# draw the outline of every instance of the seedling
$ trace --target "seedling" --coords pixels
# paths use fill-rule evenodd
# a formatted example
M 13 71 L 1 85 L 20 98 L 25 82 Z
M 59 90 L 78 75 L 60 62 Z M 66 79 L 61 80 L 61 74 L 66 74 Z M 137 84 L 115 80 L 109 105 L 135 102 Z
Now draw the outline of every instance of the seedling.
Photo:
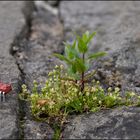
M 101 58 L 99 57 L 105 56 L 106 53 L 104 52 L 100 52 L 94 53 L 87 55 L 89 52 L 89 44 L 93 38 L 96 34 L 96 32 L 91 33 L 91 35 L 87 30 L 82 36 L 76 35 L 76 39 L 74 40 L 72 44 L 64 42 L 65 48 L 65 53 L 64 55 L 58 54 L 53 54 L 61 60 L 66 62 L 67 66 L 68 72 L 69 75 L 74 78 L 76 84 L 78 81 L 80 85 L 80 89 L 82 93 L 83 92 L 88 75 L 85 76 L 85 73 L 89 70 L 90 66 L 90 61 L 94 59 Z

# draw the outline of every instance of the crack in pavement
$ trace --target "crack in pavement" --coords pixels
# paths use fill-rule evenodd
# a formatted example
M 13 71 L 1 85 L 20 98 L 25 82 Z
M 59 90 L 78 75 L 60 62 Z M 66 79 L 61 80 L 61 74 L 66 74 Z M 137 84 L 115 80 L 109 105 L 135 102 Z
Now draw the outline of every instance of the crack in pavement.
M 16 64 L 17 64 L 22 76 L 22 83 L 25 83 L 31 90 L 33 80 L 37 80 L 39 82 L 45 83 L 49 71 L 52 70 L 55 65 L 61 63 L 57 59 L 52 57 L 52 53 L 57 52 L 61 53 L 63 51 L 63 47 L 61 43 L 63 39 L 63 26 L 59 19 L 59 16 L 54 14 L 51 12 L 45 9 L 41 6 L 40 5 L 36 5 L 34 9 L 32 10 L 30 14 L 26 14 L 26 11 L 25 14 L 26 21 L 27 20 L 26 25 L 21 32 L 24 31 L 25 35 L 24 36 L 19 34 L 15 40 L 15 41 L 11 50 L 12 55 L 14 56 L 16 60 Z M 30 103 L 26 102 L 19 101 L 19 107 L 20 105 L 19 113 L 20 119 L 19 123 L 20 129 L 20 137 L 23 139 L 35 139 L 42 138 L 40 139 L 48 138 L 52 138 L 54 133 L 53 129 L 46 123 L 38 122 L 35 121 L 32 116 L 30 110 Z M 25 32 L 26 26 L 28 30 L 26 30 Z

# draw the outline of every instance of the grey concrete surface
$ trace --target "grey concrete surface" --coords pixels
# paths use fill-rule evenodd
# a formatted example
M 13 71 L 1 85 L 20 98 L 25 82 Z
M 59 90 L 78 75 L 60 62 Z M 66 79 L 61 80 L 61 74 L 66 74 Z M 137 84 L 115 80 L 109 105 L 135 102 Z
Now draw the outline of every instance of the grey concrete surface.
M 0 4 L 0 77 L 3 82 L 12 82 L 13 88 L 13 92 L 7 96 L 7 101 L 4 103 L 0 103 L 0 138 L 18 138 L 17 109 L 17 93 L 18 89 L 20 72 L 17 66 L 18 65 L 25 79 L 24 79 L 29 88 L 32 88 L 32 83 L 34 79 L 42 83 L 46 80 L 48 72 L 53 69 L 54 65 L 60 63 L 59 61 L 52 56 L 52 52 L 57 52 L 62 53 L 64 48 L 61 44 L 63 38 L 68 39 L 72 37 L 72 30 L 82 33 L 86 30 L 97 31 L 97 35 L 91 44 L 90 48 L 92 52 L 94 51 L 103 50 L 107 52 L 110 60 L 107 65 L 103 60 L 97 63 L 93 63 L 98 69 L 97 74 L 95 78 L 101 81 L 103 85 L 113 86 L 119 84 L 123 90 L 129 89 L 140 93 L 140 78 L 139 80 L 140 72 L 140 27 L 139 23 L 140 21 L 140 2 L 133 1 L 121 2 L 87 1 L 61 1 L 59 9 L 60 15 L 55 15 L 45 9 L 38 7 L 30 14 L 24 8 L 27 17 L 30 25 L 30 30 L 28 38 L 24 38 L 19 42 L 18 46 L 14 46 L 13 49 L 16 60 L 8 53 L 16 34 L 18 35 L 25 22 L 21 9 L 23 5 L 23 2 L 18 2 L 2 1 Z M 107 139 L 116 138 L 140 138 L 139 131 L 140 122 L 139 109 L 138 107 L 134 107 L 128 108 L 124 107 L 110 110 L 105 110 L 100 112 L 80 115 L 72 118 L 63 131 L 63 138 L 86 138 L 90 139 L 97 138 L 109 138 Z M 24 108 L 27 112 L 25 110 L 25 118 L 23 126 L 23 130 L 24 138 L 36 138 L 41 139 L 53 137 L 54 131 L 48 124 L 40 122 L 36 122 L 32 117 L 29 110 L 29 103 Z M 60 21 L 60 17 L 63 22 L 63 26 Z
M 112 86 L 120 86 L 123 91 L 129 90 L 134 91 L 140 94 L 140 30 L 140 8 L 140 1 L 72 1 L 74 2 L 66 1 L 61 1 L 60 6 L 60 17 L 64 24 L 65 36 L 66 39 L 72 37 L 72 31 L 77 31 L 79 34 L 87 30 L 91 31 L 97 31 L 97 34 L 90 47 L 91 52 L 100 51 L 106 51 L 108 54 L 107 58 L 97 63 L 92 63 L 97 69 L 97 73 L 95 76 L 96 79 L 100 81 L 104 87 Z M 89 115 L 78 116 L 69 121 L 72 123 L 66 125 L 66 128 L 63 133 L 65 138 L 72 139 L 81 138 L 94 139 L 98 138 L 102 139 L 107 138 L 107 139 L 116 138 L 129 138 L 131 139 L 136 138 L 140 138 L 139 131 L 140 124 L 139 121 L 139 108 L 131 108 L 131 115 L 129 115 L 130 109 L 121 110 L 117 109 Z M 115 114 L 110 116 L 110 113 Z M 113 112 L 117 112 L 118 116 L 117 114 Z
M 63 27 L 59 19 L 58 15 L 55 15 L 43 8 L 37 5 L 36 6 L 36 10 L 32 12 L 30 16 L 31 18 L 30 23 L 31 23 L 29 35 L 26 39 L 21 40 L 21 41 L 17 47 L 16 45 L 18 51 L 15 53 L 15 57 L 20 68 L 23 74 L 25 74 L 24 77 L 25 82 L 29 88 L 30 89 L 32 89 L 33 84 L 33 80 L 35 80 L 43 85 L 44 85 L 47 78 L 47 75 L 49 71 L 53 69 L 56 64 L 61 63 L 55 59 L 52 55 L 55 52 L 62 52 L 63 49 L 60 44 L 62 40 L 63 36 Z M 26 104 L 24 108 L 26 110 L 25 113 L 26 118 L 25 116 L 23 127 L 24 138 L 27 139 L 52 139 L 54 134 L 54 130 L 45 122 L 37 122 L 35 121 L 33 116 L 32 116 L 30 108 L 30 104 Z
M 63 133 L 63 139 L 139 139 L 140 137 L 140 132 L 139 134 L 140 128 L 140 118 L 139 120 L 140 114 L 140 108 L 132 107 L 122 107 L 124 108 L 119 108 L 106 110 L 94 113 L 80 115 L 75 117 L 72 117 L 74 118 L 68 121 L 70 121 L 69 125 L 67 125 Z
M 0 102 L 0 139 L 7 138 L 5 139 L 14 138 L 18 138 L 17 118 L 17 107 L 18 83 L 19 79 L 20 71 L 19 71 L 14 59 L 10 54 L 10 49 L 16 35 L 19 34 L 22 28 L 25 23 L 23 15 L 21 11 L 23 4 L 23 2 L 19 1 L 0 1 L 0 80 L 3 82 L 12 84 L 13 91 L 6 97 L 6 102 Z

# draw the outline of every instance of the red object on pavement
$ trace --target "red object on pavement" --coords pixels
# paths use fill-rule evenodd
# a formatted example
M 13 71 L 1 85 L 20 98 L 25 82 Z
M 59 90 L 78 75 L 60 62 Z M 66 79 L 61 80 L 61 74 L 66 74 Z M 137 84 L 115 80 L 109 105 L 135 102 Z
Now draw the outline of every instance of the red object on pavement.
M 9 93 L 12 89 L 12 88 L 11 84 L 5 84 L 0 82 L 0 91 L 4 92 L 5 94 Z

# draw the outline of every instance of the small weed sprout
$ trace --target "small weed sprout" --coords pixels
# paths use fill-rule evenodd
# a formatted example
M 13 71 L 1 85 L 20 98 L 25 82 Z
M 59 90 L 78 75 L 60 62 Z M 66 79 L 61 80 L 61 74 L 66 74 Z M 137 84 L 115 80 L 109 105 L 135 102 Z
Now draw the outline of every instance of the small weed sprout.
M 89 69 L 90 65 L 90 60 L 96 59 L 101 57 L 105 55 L 107 53 L 103 52 L 99 52 L 91 54 L 88 56 L 85 54 L 89 53 L 89 44 L 90 42 L 96 34 L 96 32 L 93 32 L 91 35 L 87 30 L 81 37 L 78 35 L 76 35 L 76 39 L 74 40 L 72 44 L 64 42 L 65 48 L 65 56 L 60 54 L 53 54 L 61 60 L 65 61 L 67 65 L 68 70 L 68 74 L 75 79 L 75 83 L 79 81 L 80 85 L 80 89 L 82 93 L 83 92 L 85 85 L 85 81 L 86 81 L 88 76 L 85 77 L 85 72 Z
M 29 99 L 30 98 L 30 94 L 29 90 L 28 90 L 26 85 L 24 83 L 22 86 L 22 90 L 20 94 L 19 95 L 19 99 L 21 100 L 25 100 L 25 101 Z

